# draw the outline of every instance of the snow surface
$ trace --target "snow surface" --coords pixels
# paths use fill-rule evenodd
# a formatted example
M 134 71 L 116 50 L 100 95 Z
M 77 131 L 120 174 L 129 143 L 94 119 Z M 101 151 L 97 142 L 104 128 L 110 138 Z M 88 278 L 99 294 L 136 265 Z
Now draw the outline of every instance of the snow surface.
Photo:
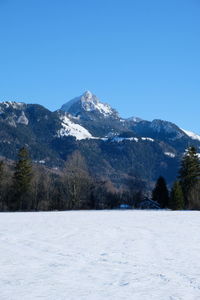
M 130 138 L 125 137 L 121 137 L 115 136 L 117 137 L 113 137 L 111 141 L 114 142 L 118 142 L 119 143 L 125 141 L 133 141 L 137 142 L 140 140 L 138 138 L 134 137 L 128 137 Z
M 125 137 L 121 137 L 115 136 L 117 137 L 113 137 L 112 140 L 114 142 L 121 142 L 125 141 L 125 140 L 138 142 L 140 139 L 141 138 L 133 137 L 128 137 L 130 138 Z M 154 142 L 154 139 L 147 137 L 141 137 L 142 142 L 143 141 L 147 141 Z
M 1 267 L 0 278 L 0 300 L 33 300 L 37 299 L 54 300 L 146 300 L 191 300 L 200 299 L 200 262 L 199 258 L 200 248 L 199 230 L 200 226 L 200 212 L 142 211 L 117 211 L 81 211 L 34 213 L 0 213 L 0 263 Z
M 170 152 L 164 152 L 165 155 L 171 157 L 171 158 L 175 158 L 176 155 L 174 153 Z
M 147 137 L 142 137 L 141 139 L 144 141 L 149 141 L 154 142 L 154 139 Z
M 62 128 L 57 132 L 57 136 L 59 137 L 68 136 L 74 136 L 77 140 L 88 139 L 92 138 L 92 136 L 89 131 L 82 126 L 78 124 L 74 123 L 65 115 L 66 116 L 61 116 L 60 118 L 62 122 Z
M 193 132 L 187 130 L 181 129 L 186 135 L 195 140 L 196 140 L 200 141 L 200 136 Z
M 134 117 L 127 118 L 126 121 L 132 121 L 138 123 L 144 120 L 138 117 L 132 116 Z

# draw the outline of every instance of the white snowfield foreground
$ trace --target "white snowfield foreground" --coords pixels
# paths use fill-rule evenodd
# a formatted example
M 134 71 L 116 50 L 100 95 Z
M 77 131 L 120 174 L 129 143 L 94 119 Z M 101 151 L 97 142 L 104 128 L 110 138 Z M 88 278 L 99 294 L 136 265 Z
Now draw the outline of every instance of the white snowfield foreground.
M 62 300 L 116 300 L 120 299 L 135 300 L 178 300 L 182 299 L 189 300 L 200 299 L 200 212 L 140 211 L 71 211 L 67 212 L 29 213 L 0 213 L 0 300 L 30 300 L 35 299 Z

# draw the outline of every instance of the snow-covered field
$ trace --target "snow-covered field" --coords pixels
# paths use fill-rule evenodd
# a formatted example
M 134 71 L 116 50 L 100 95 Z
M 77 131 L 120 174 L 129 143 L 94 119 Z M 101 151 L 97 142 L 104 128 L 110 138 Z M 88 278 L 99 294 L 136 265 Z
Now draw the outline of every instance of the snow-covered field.
M 200 299 L 200 212 L 141 211 L 73 211 L 69 212 L 29 213 L 0 213 L 0 300 L 27 300 L 37 299 L 60 300 L 111 300 L 125 299 L 136 300 L 177 300 L 181 299 L 188 300 Z

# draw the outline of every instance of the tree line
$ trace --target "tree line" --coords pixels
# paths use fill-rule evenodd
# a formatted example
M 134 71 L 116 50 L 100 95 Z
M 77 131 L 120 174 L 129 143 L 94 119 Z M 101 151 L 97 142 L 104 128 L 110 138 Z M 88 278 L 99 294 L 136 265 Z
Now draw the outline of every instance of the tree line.
M 169 208 L 173 210 L 184 210 L 182 209 L 191 210 L 200 210 L 200 162 L 199 157 L 195 148 L 196 147 L 190 146 L 186 151 L 182 159 L 179 170 L 178 174 L 177 179 L 174 183 L 170 191 L 168 190 L 164 177 L 160 176 L 157 181 L 155 187 L 152 192 L 152 200 L 158 202 L 161 208 Z
M 79 151 L 75 151 L 66 162 L 63 170 L 53 170 L 41 165 L 36 164 L 31 161 L 27 148 L 24 147 L 19 150 L 17 161 L 13 164 L 9 164 L 2 161 L 0 163 L 0 211 L 37 211 L 60 210 L 85 209 L 111 209 L 119 207 L 121 203 L 125 203 L 132 207 L 142 199 L 142 194 L 135 186 L 125 191 L 116 189 L 111 182 L 93 177 L 90 173 L 87 167 L 86 161 Z

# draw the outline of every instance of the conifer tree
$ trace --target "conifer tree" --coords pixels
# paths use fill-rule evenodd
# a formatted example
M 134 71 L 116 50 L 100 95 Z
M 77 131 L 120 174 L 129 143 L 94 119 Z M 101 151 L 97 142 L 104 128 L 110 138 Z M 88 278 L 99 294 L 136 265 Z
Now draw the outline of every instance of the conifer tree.
M 160 176 L 157 181 L 155 187 L 152 192 L 152 200 L 158 202 L 161 208 L 165 208 L 168 207 L 169 201 L 169 193 L 166 184 L 165 179 L 161 176 Z
M 12 205 L 11 205 L 13 210 L 25 210 L 30 209 L 30 205 L 31 205 L 28 200 L 30 195 L 29 194 L 31 186 L 32 174 L 32 167 L 28 151 L 25 147 L 24 147 L 19 150 L 18 157 L 18 159 L 15 166 L 15 170 L 13 180 L 13 190 Z
M 189 195 L 194 186 L 195 186 L 200 179 L 200 162 L 195 147 L 189 147 L 184 155 L 182 160 L 181 165 L 179 172 L 179 178 L 181 186 L 183 191 L 186 209 L 187 208 L 189 207 Z
M 170 198 L 170 208 L 174 210 L 180 210 L 184 209 L 185 205 L 184 201 L 184 197 L 181 185 L 179 181 L 175 181 L 171 191 Z

